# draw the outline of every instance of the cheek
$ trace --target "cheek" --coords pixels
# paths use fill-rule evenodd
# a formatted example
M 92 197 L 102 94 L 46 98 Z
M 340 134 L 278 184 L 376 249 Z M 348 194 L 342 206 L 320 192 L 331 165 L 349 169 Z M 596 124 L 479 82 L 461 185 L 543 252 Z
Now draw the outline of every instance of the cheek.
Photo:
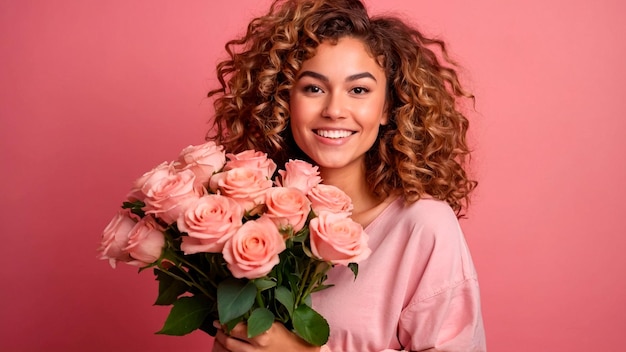
M 359 111 L 359 115 L 364 124 L 367 124 L 369 128 L 374 128 L 377 130 L 379 125 L 388 123 L 388 118 L 385 107 L 385 99 L 372 99 L 366 104 L 362 104 L 358 107 Z
M 306 106 L 299 98 L 293 98 L 290 104 L 290 116 L 292 129 L 296 129 L 302 125 L 302 121 L 305 120 L 306 112 Z
M 296 101 L 291 103 L 290 110 L 290 128 L 296 142 L 300 142 L 300 139 L 303 138 L 303 134 L 307 127 L 306 126 L 308 120 L 310 119 L 307 117 L 311 115 L 310 108 L 307 108 L 306 104 L 302 104 L 302 102 Z

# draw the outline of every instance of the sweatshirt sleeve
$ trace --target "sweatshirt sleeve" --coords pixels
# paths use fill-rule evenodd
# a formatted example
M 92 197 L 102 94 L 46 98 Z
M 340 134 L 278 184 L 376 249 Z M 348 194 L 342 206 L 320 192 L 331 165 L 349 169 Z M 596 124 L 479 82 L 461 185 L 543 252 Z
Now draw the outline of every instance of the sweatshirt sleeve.
M 410 351 L 418 351 L 433 348 L 439 351 L 462 352 L 479 352 L 486 351 L 485 342 L 485 337 L 480 307 L 478 282 L 474 279 L 468 279 L 456 285 L 424 300 L 416 302 L 408 307 L 403 311 L 399 325 L 399 338 L 403 346 L 410 346 Z
M 433 206 L 419 229 L 421 241 L 422 255 L 428 254 L 428 261 L 419 274 L 420 277 L 415 291 L 410 298 L 409 302 L 402 311 L 398 325 L 398 339 L 405 350 L 420 351 L 434 348 L 439 351 L 479 352 L 486 351 L 485 336 L 481 312 L 479 287 L 476 272 L 463 234 L 457 219 L 451 210 L 446 207 Z

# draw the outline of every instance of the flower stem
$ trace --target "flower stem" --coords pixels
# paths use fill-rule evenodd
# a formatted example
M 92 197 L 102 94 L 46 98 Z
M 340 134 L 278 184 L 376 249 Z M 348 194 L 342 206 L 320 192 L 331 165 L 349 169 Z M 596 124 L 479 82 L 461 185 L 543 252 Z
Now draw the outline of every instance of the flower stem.
M 203 276 L 204 278 L 208 280 L 209 278 L 202 270 L 198 268 L 194 265 L 188 261 L 182 256 L 177 255 L 175 254 L 180 262 L 189 268 L 194 270 L 195 271 L 199 274 Z
M 210 293 L 204 289 L 201 285 L 198 285 L 191 277 L 191 281 L 187 280 L 184 278 L 169 271 L 169 270 L 159 267 L 159 270 L 169 276 L 175 279 L 183 282 L 189 286 L 195 287 L 196 288 L 200 291 L 206 296 L 208 297 L 212 297 Z
M 317 262 L 315 265 L 315 270 L 311 276 L 313 277 L 309 280 L 305 291 L 301 298 L 302 300 L 313 292 L 313 290 L 319 286 L 320 282 L 319 282 L 331 267 L 330 263 L 324 262 Z M 310 260 L 313 261 L 315 260 Z
M 301 284 L 298 290 L 298 294 L 294 303 L 295 303 L 295 307 L 298 307 L 306 296 L 302 295 L 306 290 L 305 291 L 305 286 L 307 286 L 309 282 L 309 278 L 310 270 L 311 265 L 307 265 L 301 279 Z M 309 259 L 309 264 L 311 264 L 312 259 Z
M 256 299 L 257 304 L 260 308 L 264 308 L 265 306 L 262 296 L 260 291 L 257 290 Z

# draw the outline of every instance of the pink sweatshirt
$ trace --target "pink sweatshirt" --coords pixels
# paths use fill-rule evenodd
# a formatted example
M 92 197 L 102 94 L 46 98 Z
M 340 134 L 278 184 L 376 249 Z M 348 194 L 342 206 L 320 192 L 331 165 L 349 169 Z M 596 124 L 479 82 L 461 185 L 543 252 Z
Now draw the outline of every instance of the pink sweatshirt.
M 373 252 L 369 258 L 360 264 L 358 277 L 355 281 L 352 273 L 347 267 L 335 266 L 329 273 L 328 282 L 336 285 L 313 295 L 313 307 L 328 320 L 331 329 L 329 342 L 323 350 L 352 352 L 407 351 L 418 351 L 434 348 L 440 351 L 486 351 L 485 338 L 481 312 L 477 276 L 461 229 L 454 213 L 447 203 L 430 199 L 422 199 L 405 208 L 402 198 L 398 198 L 385 209 L 365 230 L 370 237 L 369 245 Z

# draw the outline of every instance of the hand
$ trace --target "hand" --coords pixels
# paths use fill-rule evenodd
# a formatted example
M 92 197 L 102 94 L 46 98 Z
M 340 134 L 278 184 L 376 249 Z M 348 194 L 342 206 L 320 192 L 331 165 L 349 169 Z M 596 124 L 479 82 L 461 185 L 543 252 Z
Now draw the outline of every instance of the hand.
M 290 331 L 286 329 L 282 323 L 274 322 L 272 326 L 268 331 L 253 338 L 247 338 L 247 326 L 243 323 L 237 324 L 231 331 L 228 336 L 218 324 L 213 324 L 219 329 L 214 341 L 213 352 L 260 352 L 283 351 L 306 352 L 320 352 L 320 347 L 311 345 Z

